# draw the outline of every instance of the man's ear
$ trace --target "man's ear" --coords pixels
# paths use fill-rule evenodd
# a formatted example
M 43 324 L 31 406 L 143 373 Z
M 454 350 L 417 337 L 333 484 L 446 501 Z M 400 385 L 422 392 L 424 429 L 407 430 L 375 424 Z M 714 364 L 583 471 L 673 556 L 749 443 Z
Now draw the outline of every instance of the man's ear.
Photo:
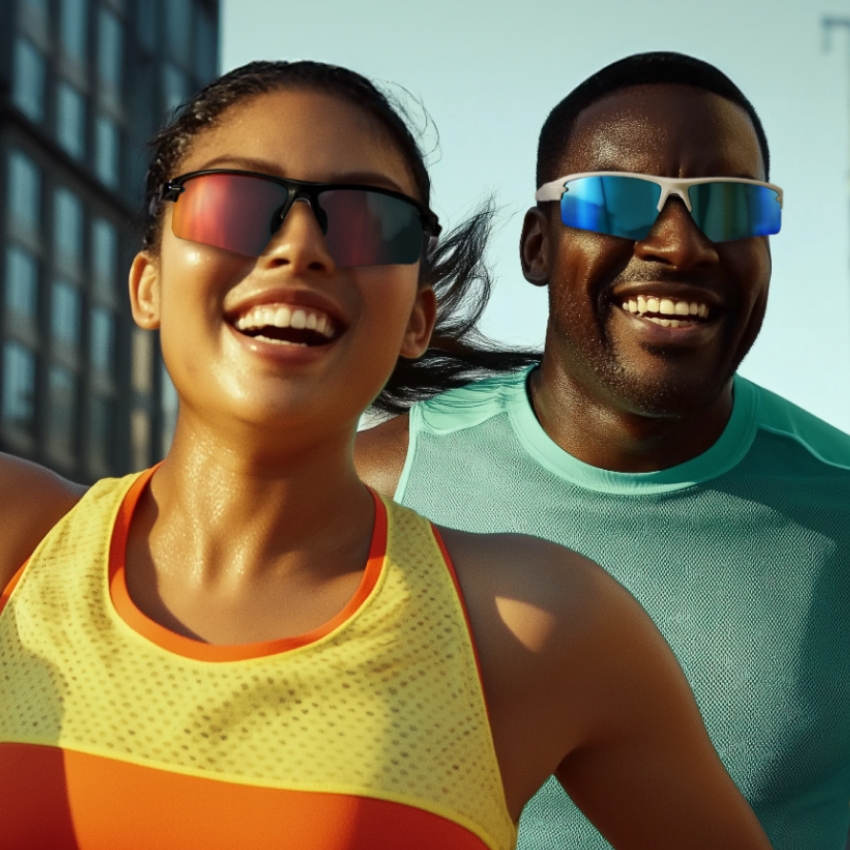
M 546 286 L 549 281 L 549 261 L 550 247 L 548 233 L 548 222 L 545 213 L 536 206 L 528 210 L 525 215 L 520 241 L 520 256 L 522 272 L 526 280 L 536 286 Z
M 436 294 L 431 286 L 421 286 L 417 292 L 416 298 L 404 336 L 399 356 L 414 359 L 422 355 L 427 349 L 436 320 L 437 312 Z
M 131 266 L 129 276 L 129 290 L 133 319 L 139 327 L 148 330 L 154 330 L 160 327 L 160 287 L 159 264 L 157 258 L 147 251 L 140 251 L 135 257 Z

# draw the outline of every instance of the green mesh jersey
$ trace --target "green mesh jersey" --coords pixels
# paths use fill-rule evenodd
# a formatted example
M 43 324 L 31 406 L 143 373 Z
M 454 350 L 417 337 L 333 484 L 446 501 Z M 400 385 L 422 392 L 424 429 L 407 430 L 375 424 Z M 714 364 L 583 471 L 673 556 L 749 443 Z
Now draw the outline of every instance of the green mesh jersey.
M 469 385 L 413 407 L 410 419 L 410 448 L 395 498 L 440 524 L 477 532 L 519 532 L 540 536 L 575 549 L 601 564 L 641 602 L 672 647 L 690 681 L 710 735 L 729 773 L 747 798 L 777 850 L 844 850 L 850 819 L 850 437 L 781 398 L 737 376 L 732 417 L 718 442 L 703 454 L 674 468 L 639 474 L 617 473 L 586 465 L 560 449 L 541 429 L 527 399 L 525 373 Z M 519 850 L 610 847 L 552 779 L 527 806 L 521 821 Z

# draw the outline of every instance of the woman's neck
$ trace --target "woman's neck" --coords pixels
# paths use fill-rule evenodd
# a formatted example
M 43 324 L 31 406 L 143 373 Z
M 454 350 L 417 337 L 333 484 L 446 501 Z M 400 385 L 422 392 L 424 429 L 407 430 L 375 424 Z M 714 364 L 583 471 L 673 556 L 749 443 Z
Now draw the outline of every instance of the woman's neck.
M 297 453 L 266 451 L 259 453 L 211 441 L 196 432 L 178 429 L 172 448 L 140 500 L 130 528 L 126 563 L 127 585 L 132 599 L 148 616 L 175 631 L 214 642 L 237 643 L 293 634 L 318 626 L 345 604 L 357 585 L 368 556 L 374 519 L 374 506 L 371 495 L 355 474 L 351 456 L 351 438 L 321 441 L 312 448 L 303 443 Z
M 238 443 L 222 440 L 219 435 L 178 427 L 167 459 L 152 481 L 150 495 L 157 508 L 157 518 L 151 530 L 155 537 L 173 525 L 189 531 L 205 563 L 217 552 L 230 564 L 244 559 L 264 561 L 263 553 L 271 555 L 311 548 L 311 543 L 320 540 L 326 544 L 336 536 L 347 537 L 346 529 L 352 522 L 359 528 L 364 518 L 371 516 L 371 500 L 355 471 L 352 459 L 353 434 L 344 432 L 311 441 L 279 439 L 278 443 L 241 438 Z

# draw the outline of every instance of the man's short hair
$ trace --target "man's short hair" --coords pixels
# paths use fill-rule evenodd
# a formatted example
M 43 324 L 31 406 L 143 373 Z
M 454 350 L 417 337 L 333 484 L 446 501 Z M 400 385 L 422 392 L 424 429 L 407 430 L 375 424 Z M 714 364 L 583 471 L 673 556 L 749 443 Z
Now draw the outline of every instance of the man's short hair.
M 538 147 L 537 170 L 537 187 L 563 175 L 556 173 L 579 114 L 594 102 L 619 89 L 646 84 L 678 84 L 694 86 L 716 94 L 740 106 L 750 117 L 761 149 L 767 180 L 769 172 L 769 152 L 767 140 L 762 124 L 752 104 L 735 84 L 721 71 L 707 62 L 677 52 L 648 52 L 627 57 L 605 67 L 584 81 L 562 100 L 550 113 L 541 130 Z

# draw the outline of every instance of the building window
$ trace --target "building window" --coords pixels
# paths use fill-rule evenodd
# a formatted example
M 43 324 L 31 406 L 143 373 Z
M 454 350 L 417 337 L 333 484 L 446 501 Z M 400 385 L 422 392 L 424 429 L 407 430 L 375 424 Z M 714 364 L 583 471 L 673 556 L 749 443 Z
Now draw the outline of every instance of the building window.
M 15 39 L 12 96 L 13 103 L 29 118 L 35 122 L 41 122 L 44 117 L 45 79 L 45 61 L 39 50 L 28 40 L 20 37 Z
M 95 130 L 95 172 L 101 181 L 110 188 L 117 188 L 119 180 L 119 135 L 117 125 L 109 118 L 102 115 L 97 118 Z
M 66 55 L 80 62 L 84 62 L 86 57 L 88 34 L 88 0 L 61 0 L 60 25 L 60 33 L 61 43 Z
M 48 12 L 49 0 L 23 0 L 23 6 L 27 11 L 29 13 L 41 18 L 47 19 Z
M 62 268 L 77 273 L 81 267 L 83 246 L 82 242 L 83 222 L 83 212 L 81 200 L 71 190 L 60 188 L 55 191 L 54 222 L 54 241 L 57 262 Z
M 143 394 L 150 394 L 152 387 L 153 339 L 153 333 L 137 327 L 132 332 L 131 375 L 131 382 L 134 390 Z
M 57 88 L 57 124 L 56 128 L 57 138 L 61 146 L 75 159 L 82 159 L 85 153 L 85 98 L 76 88 L 65 82 L 61 82 Z
M 90 400 L 89 442 L 88 453 L 90 466 L 96 474 L 106 473 L 111 469 L 113 454 L 114 406 L 110 399 L 95 395 Z
M 149 0 L 149 2 L 136 2 L 136 33 L 140 43 L 143 48 L 150 52 L 154 51 L 157 45 L 157 14 L 158 4 Z
M 110 311 L 96 306 L 91 313 L 90 340 L 90 360 L 92 368 L 103 373 L 109 373 L 113 367 L 115 327 L 115 323 L 113 315 Z
M 161 365 L 161 385 L 160 400 L 162 415 L 161 448 L 162 457 L 167 455 L 171 445 L 177 421 L 179 406 L 179 402 L 177 393 L 163 362 Z
M 14 321 L 24 320 L 34 326 L 37 320 L 38 298 L 38 269 L 36 261 L 28 252 L 15 246 L 8 246 L 6 251 L 5 286 L 5 304 Z
M 204 83 L 213 79 L 217 73 L 217 43 L 214 23 L 204 9 L 197 6 L 195 18 L 194 70 L 197 77 Z
M 166 63 L 163 67 L 163 98 L 167 117 L 184 102 L 188 99 L 190 90 L 188 80 L 184 73 L 170 63 Z
M 35 370 L 35 356 L 32 351 L 15 342 L 7 341 L 3 348 L 3 371 L 2 416 L 4 423 L 27 432 L 32 432 L 34 424 Z
M 132 411 L 130 422 L 130 436 L 132 460 L 134 469 L 144 469 L 150 464 L 151 426 L 150 414 L 145 410 L 136 408 Z
M 107 93 L 112 99 L 120 98 L 122 83 L 123 37 L 123 27 L 117 16 L 111 11 L 101 6 L 99 13 L 98 68 L 99 81 L 105 88 Z
M 67 457 L 73 457 L 75 453 L 77 395 L 75 375 L 62 366 L 51 366 L 48 375 L 48 405 L 47 428 L 48 445 L 54 454 Z
M 18 151 L 12 151 L 9 156 L 9 212 L 12 223 L 18 229 L 31 234 L 39 231 L 41 179 L 39 169 L 31 159 Z
M 165 34 L 167 53 L 171 59 L 181 64 L 186 63 L 191 59 L 190 46 L 187 42 L 190 37 L 192 28 L 191 7 L 191 0 L 169 0 L 164 4 L 165 12 Z
M 52 291 L 50 324 L 52 338 L 77 351 L 79 345 L 80 337 L 81 298 L 78 289 L 71 284 L 61 280 L 54 283 Z
M 115 227 L 105 219 L 96 218 L 92 227 L 92 259 L 93 279 L 95 291 L 109 298 L 112 297 L 117 288 L 117 259 L 118 239 Z

